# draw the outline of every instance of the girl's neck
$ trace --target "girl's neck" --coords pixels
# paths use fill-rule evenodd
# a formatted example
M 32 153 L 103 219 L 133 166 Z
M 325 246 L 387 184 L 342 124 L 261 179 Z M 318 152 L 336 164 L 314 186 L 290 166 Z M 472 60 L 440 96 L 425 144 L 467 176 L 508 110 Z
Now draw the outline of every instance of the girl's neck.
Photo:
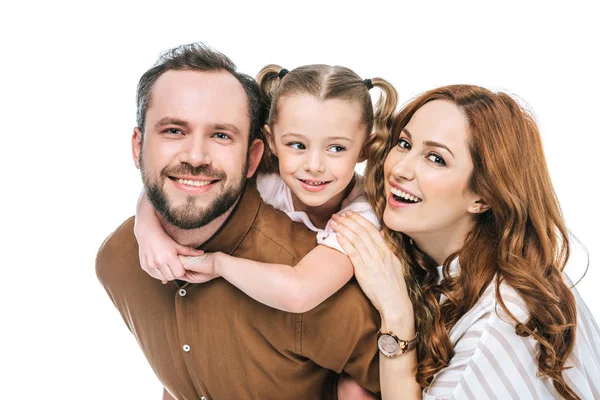
M 293 204 L 295 211 L 301 211 L 306 213 L 313 225 L 319 229 L 324 229 L 331 218 L 332 215 L 340 211 L 343 200 L 345 199 L 353 188 L 355 179 L 354 178 L 346 188 L 346 189 L 336 195 L 323 204 L 318 206 L 309 206 L 301 202 L 295 194 L 291 192 Z

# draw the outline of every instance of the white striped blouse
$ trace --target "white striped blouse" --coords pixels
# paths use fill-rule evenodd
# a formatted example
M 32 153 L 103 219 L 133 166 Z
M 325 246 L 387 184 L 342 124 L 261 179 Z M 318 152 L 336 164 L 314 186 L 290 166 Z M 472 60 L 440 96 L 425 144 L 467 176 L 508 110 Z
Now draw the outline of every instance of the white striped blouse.
M 515 324 L 496 301 L 495 294 L 495 282 L 491 283 L 475 306 L 466 313 L 456 324 L 450 332 L 450 338 L 454 346 L 455 354 L 449 365 L 434 376 L 431 386 L 423 392 L 423 399 L 546 399 L 561 398 L 554 388 L 550 379 L 537 377 L 537 361 L 539 345 L 532 337 L 519 337 L 515 332 Z M 577 303 L 577 320 L 576 339 L 573 353 L 569 356 L 566 366 L 572 367 L 562 374 L 569 386 L 583 399 L 600 399 L 600 331 L 589 310 L 575 289 L 572 289 Z M 501 295 L 508 309 L 522 322 L 528 318 L 528 311 L 524 302 L 513 288 L 504 283 L 500 287 Z M 568 286 L 572 285 L 565 275 Z

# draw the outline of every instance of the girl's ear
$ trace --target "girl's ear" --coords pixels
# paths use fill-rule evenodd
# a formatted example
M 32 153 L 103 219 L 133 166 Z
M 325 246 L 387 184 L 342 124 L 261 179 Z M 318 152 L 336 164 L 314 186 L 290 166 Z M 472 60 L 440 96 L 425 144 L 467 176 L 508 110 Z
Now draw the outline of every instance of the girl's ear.
M 274 142 L 274 138 L 270 128 L 268 124 L 264 124 L 263 128 L 267 142 L 268 145 L 272 153 L 276 156 L 277 156 L 276 148 Z
M 372 143 L 375 139 L 376 137 L 376 133 L 371 133 L 363 145 L 361 151 L 359 155 L 358 163 L 365 161 L 368 157 L 369 149 Z

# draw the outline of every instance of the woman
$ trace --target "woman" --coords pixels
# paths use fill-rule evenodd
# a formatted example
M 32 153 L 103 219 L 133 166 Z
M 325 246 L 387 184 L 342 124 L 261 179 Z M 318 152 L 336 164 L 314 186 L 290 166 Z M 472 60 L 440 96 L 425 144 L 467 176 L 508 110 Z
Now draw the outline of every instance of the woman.
M 581 399 L 600 398 L 600 333 L 587 308 L 562 272 L 569 257 L 568 235 L 548 173 L 538 129 L 532 117 L 509 96 L 474 86 L 457 85 L 431 90 L 413 101 L 396 117 L 391 138 L 383 138 L 373 146 L 365 176 L 365 188 L 370 201 L 385 225 L 381 234 L 360 216 L 349 214 L 336 218 L 340 243 L 352 260 L 357 280 L 383 318 L 379 342 L 382 394 L 384 398 L 554 398 Z M 410 351 L 414 342 L 418 352 Z

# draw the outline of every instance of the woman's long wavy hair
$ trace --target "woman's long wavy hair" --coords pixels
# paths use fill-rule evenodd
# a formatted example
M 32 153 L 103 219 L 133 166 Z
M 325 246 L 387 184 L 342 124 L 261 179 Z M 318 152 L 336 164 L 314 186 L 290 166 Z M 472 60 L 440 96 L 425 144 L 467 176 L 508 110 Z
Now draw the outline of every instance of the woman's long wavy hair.
M 570 289 L 563 280 L 562 273 L 570 254 L 568 236 L 557 198 L 550 180 L 539 132 L 533 116 L 506 93 L 495 93 L 480 87 L 468 85 L 453 85 L 432 90 L 411 101 L 395 118 L 390 136 L 378 138 L 371 146 L 364 179 L 367 196 L 381 219 L 386 205 L 383 167 L 386 156 L 396 144 L 400 133 L 418 109 L 430 101 L 441 100 L 450 101 L 462 110 L 468 122 L 470 155 L 474 166 L 468 189 L 481 196 L 490 209 L 479 215 L 474 228 L 469 232 L 461 249 L 447 258 L 443 265 L 444 279 L 438 286 L 438 273 L 434 261 L 412 244 L 408 236 L 385 227 L 384 234 L 389 245 L 406 264 L 405 274 L 414 308 L 416 327 L 419 333 L 417 380 L 423 388 L 431 383 L 433 375 L 449 364 L 454 352 L 448 333 L 461 317 L 472 308 L 496 275 L 495 293 L 499 305 L 516 322 L 516 334 L 523 337 L 531 336 L 539 343 L 538 374 L 552 379 L 558 393 L 569 400 L 579 398 L 564 380 L 565 361 L 574 347 L 576 320 L 576 304 Z M 518 321 L 504 303 L 499 290 L 502 281 L 514 288 L 528 306 L 530 313 L 527 321 Z M 460 272 L 454 276 L 449 276 L 449 265 L 457 256 L 460 261 Z M 440 305 L 440 294 L 448 298 Z
M 397 92 L 391 83 L 381 78 L 372 78 L 369 83 L 381 90 L 381 95 L 374 106 L 366 82 L 350 69 L 345 67 L 320 64 L 301 66 L 288 72 L 284 75 L 280 74 L 283 68 L 271 63 L 260 70 L 257 80 L 269 114 L 265 117 L 266 123 L 272 129 L 278 118 L 280 102 L 287 96 L 303 93 L 311 95 L 321 101 L 336 99 L 346 100 L 359 103 L 362 111 L 362 119 L 366 133 L 365 138 L 374 131 L 379 132 L 383 135 L 389 136 L 389 131 L 393 117 L 397 107 L 398 97 Z M 278 172 L 278 160 L 267 144 L 258 169 L 259 172 Z

